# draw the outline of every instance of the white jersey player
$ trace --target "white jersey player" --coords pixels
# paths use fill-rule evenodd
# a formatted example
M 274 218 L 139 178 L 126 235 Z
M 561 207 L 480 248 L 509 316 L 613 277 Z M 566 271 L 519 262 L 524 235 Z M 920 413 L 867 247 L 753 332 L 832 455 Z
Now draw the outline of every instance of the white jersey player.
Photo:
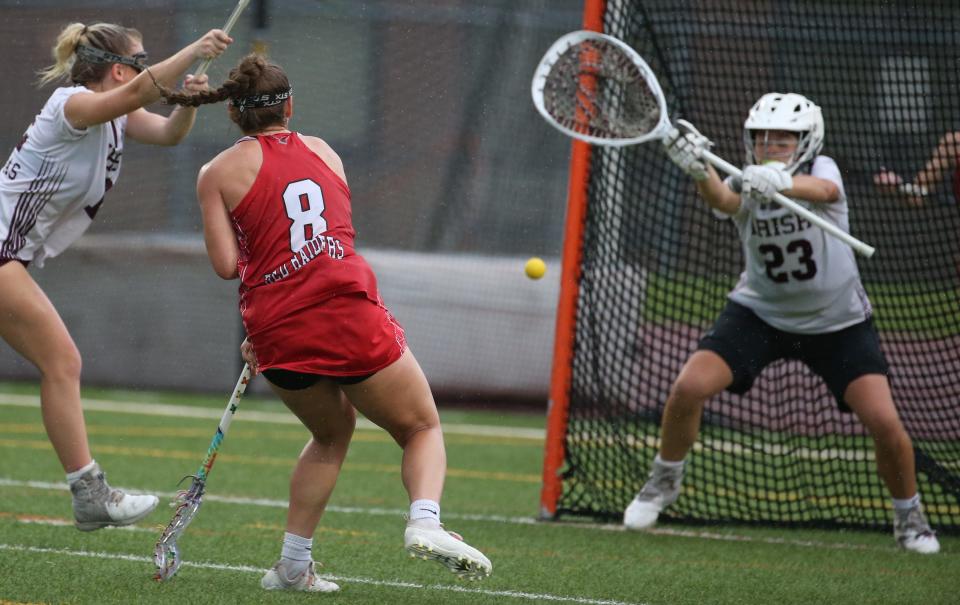
M 89 227 L 106 195 L 119 176 L 125 135 L 144 143 L 172 146 L 184 138 L 192 127 L 196 110 L 179 108 L 166 117 L 148 112 L 142 107 L 160 98 L 159 86 L 173 86 L 195 60 L 218 57 L 232 40 L 223 31 L 213 30 L 164 61 L 148 68 L 139 31 L 103 22 L 88 26 L 74 22 L 61 31 L 52 52 L 57 62 L 42 73 L 41 84 L 68 78 L 73 85 L 55 90 L 0 170 L 0 337 L 41 371 L 41 410 L 47 434 L 66 473 L 73 497 L 73 508 L 77 528 L 86 531 L 134 523 L 151 512 L 159 502 L 155 496 L 131 495 L 110 487 L 90 453 L 80 399 L 80 355 L 61 318 L 26 269 L 30 262 L 42 265 L 45 260 L 62 252 Z M 206 77 L 187 79 L 186 87 L 196 90 L 206 87 Z
M 747 161 L 741 180 L 721 180 L 715 170 L 701 158 L 710 141 L 691 127 L 687 133 L 674 132 L 664 140 L 665 150 L 672 161 L 695 180 L 699 194 L 718 216 L 731 218 L 739 230 L 746 266 L 724 309 L 682 369 L 671 390 L 662 417 L 661 446 L 648 479 L 624 513 L 624 524 L 632 530 L 653 526 L 660 512 L 679 497 L 685 458 L 697 438 L 704 402 L 724 390 L 743 395 L 766 366 L 783 358 L 800 359 L 825 381 L 842 410 L 855 412 L 875 440 L 878 471 L 893 497 L 895 539 L 902 548 L 921 553 L 938 553 L 940 544 L 922 512 L 916 481 L 912 443 L 896 413 L 887 376 L 888 370 L 851 248 L 772 200 L 780 192 L 848 232 L 847 201 L 839 169 L 831 158 L 819 155 L 824 141 L 824 124 L 820 107 L 798 94 L 770 93 L 760 98 L 750 111 L 743 127 Z
M 76 94 L 95 94 L 90 88 L 80 85 L 56 89 L 12 153 L 4 166 L 0 180 L 0 258 L 34 262 L 41 267 L 46 258 L 56 256 L 80 236 L 92 222 L 104 199 L 105 194 L 117 180 L 120 170 L 127 119 L 126 115 L 83 129 L 74 128 L 65 117 L 64 106 Z
M 750 309 L 768 324 L 790 333 L 813 334 L 836 331 L 864 321 L 871 315 L 871 308 L 860 279 L 853 251 L 848 245 L 776 203 L 762 203 L 754 206 L 744 204 L 730 217 L 737 227 L 743 246 L 745 269 L 729 298 Z M 847 232 L 849 228 L 847 201 L 839 169 L 833 159 L 822 155 L 814 158 L 809 165 L 809 176 L 831 183 L 836 187 L 837 199 L 829 204 L 796 199 L 798 203 Z

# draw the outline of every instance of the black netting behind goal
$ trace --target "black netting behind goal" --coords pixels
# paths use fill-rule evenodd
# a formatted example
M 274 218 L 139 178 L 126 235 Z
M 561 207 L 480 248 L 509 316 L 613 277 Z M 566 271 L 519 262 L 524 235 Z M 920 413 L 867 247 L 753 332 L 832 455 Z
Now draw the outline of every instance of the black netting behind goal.
M 960 5 L 954 2 L 796 1 L 735 1 L 635 0 L 607 2 L 603 29 L 634 47 L 651 65 L 665 91 L 672 118 L 688 118 L 716 143 L 715 153 L 737 164 L 743 163 L 742 127 L 748 108 L 766 91 L 799 92 L 823 107 L 826 126 L 825 153 L 839 163 L 849 201 L 853 234 L 879 249 L 871 260 L 857 259 L 891 371 L 894 398 L 916 450 L 919 486 L 927 514 L 937 531 L 960 531 L 960 216 L 954 178 L 955 159 L 922 201 L 878 189 L 872 179 L 884 167 L 912 180 L 941 140 L 960 129 Z M 581 272 L 575 324 L 568 424 L 558 513 L 618 518 L 644 480 L 656 452 L 660 418 L 670 386 L 701 335 L 713 323 L 742 267 L 740 245 L 732 223 L 716 219 L 697 197 L 691 181 L 668 161 L 656 142 L 623 149 L 593 148 L 588 182 L 589 200 L 583 232 Z M 889 495 L 877 473 L 871 440 L 855 416 L 841 412 L 821 380 L 798 362 L 780 362 L 766 369 L 746 396 L 720 395 L 706 405 L 701 434 L 688 460 L 683 496 L 664 515 L 685 522 L 724 522 L 888 528 L 891 520 Z

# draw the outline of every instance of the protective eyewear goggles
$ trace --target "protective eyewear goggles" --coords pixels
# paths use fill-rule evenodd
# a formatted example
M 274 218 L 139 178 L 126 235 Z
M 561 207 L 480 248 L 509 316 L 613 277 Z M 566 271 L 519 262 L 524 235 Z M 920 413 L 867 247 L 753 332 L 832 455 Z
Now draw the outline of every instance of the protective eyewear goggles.
M 146 69 L 147 65 L 148 56 L 146 52 L 141 52 L 137 53 L 132 56 L 124 56 L 100 49 L 84 45 L 78 45 L 76 49 L 76 55 L 82 60 L 90 63 L 99 64 L 108 64 L 117 63 L 130 66 L 139 73 Z

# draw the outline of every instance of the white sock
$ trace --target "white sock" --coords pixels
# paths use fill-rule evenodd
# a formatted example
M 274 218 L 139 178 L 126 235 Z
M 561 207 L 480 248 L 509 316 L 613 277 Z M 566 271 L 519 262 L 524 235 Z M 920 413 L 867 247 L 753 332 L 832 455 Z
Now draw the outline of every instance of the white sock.
M 301 573 L 309 564 L 312 559 L 312 545 L 313 539 L 302 537 L 285 531 L 281 558 L 289 564 L 287 566 L 294 575 Z
M 414 521 L 423 519 L 436 521 L 439 525 L 440 517 L 440 507 L 438 503 L 434 501 L 426 499 L 420 499 L 411 503 L 410 507 L 409 520 Z
M 661 458 L 659 452 L 655 457 L 654 461 L 654 465 L 669 469 L 674 469 L 683 468 L 685 463 L 685 459 L 678 461 L 666 461 Z
M 91 462 L 83 467 L 75 471 L 66 474 L 66 478 L 68 485 L 72 485 L 78 480 L 85 474 L 91 470 L 96 466 L 96 461 L 91 459 Z
M 893 508 L 897 511 L 903 511 L 912 509 L 920 505 L 920 496 L 917 492 L 913 497 L 906 499 L 900 499 L 892 498 Z

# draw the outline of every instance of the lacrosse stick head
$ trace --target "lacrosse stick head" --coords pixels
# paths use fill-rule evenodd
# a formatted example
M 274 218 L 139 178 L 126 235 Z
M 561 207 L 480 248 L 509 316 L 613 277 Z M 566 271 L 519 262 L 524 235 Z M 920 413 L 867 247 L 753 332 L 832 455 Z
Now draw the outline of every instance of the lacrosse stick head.
M 179 538 L 198 512 L 201 502 L 204 486 L 204 482 L 195 476 L 189 490 L 179 492 L 177 498 L 172 504 L 176 509 L 173 518 L 164 530 L 155 546 L 154 561 L 156 568 L 154 579 L 162 582 L 170 579 L 177 573 L 182 562 L 177 542 Z
M 158 581 L 165 581 L 173 577 L 177 572 L 182 562 L 175 540 L 166 543 L 158 542 L 155 547 L 154 558 L 156 569 L 154 579 Z
M 653 72 L 636 51 L 623 42 L 611 36 L 591 31 L 576 31 L 563 36 L 550 47 L 538 66 L 532 82 L 532 97 L 537 110 L 553 126 L 569 136 L 594 144 L 610 146 L 630 145 L 661 138 L 671 129 L 663 92 Z

